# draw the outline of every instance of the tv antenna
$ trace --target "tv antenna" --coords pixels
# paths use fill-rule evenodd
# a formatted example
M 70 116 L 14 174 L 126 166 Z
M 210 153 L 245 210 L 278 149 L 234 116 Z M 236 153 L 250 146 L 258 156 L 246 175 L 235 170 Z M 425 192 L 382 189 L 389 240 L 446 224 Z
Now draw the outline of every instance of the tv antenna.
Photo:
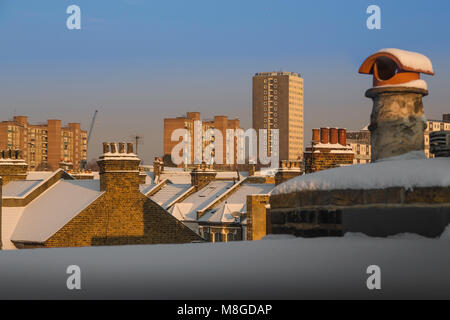
M 136 155 L 138 155 L 139 149 L 139 145 L 143 145 L 144 141 L 144 136 L 142 135 L 136 134 L 132 136 L 133 141 L 134 139 L 135 145 Z

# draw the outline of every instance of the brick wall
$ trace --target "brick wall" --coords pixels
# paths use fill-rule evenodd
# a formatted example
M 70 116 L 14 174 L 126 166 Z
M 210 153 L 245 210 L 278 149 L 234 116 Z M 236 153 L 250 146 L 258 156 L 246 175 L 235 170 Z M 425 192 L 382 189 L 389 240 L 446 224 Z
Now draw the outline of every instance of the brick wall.
M 266 229 L 267 225 L 266 218 L 266 206 L 269 202 L 269 195 L 248 195 L 247 198 L 247 240 L 251 241 L 256 240 L 261 240 L 266 234 Z
M 386 230 L 390 230 L 391 234 L 404 233 L 417 233 L 426 236 L 438 235 L 447 224 L 447 219 L 450 219 L 450 187 L 439 187 L 417 188 L 411 190 L 400 187 L 382 189 L 364 190 L 301 191 L 288 194 L 272 195 L 270 199 L 270 228 L 272 234 L 290 234 L 301 237 L 341 236 L 345 230 L 349 232 L 364 232 L 376 236 L 385 236 L 389 234 Z
M 305 162 L 305 169 L 306 173 L 316 172 L 336 167 L 342 165 L 353 165 L 354 154 L 350 153 L 327 153 L 329 152 L 313 153 L 308 152 L 304 154 Z

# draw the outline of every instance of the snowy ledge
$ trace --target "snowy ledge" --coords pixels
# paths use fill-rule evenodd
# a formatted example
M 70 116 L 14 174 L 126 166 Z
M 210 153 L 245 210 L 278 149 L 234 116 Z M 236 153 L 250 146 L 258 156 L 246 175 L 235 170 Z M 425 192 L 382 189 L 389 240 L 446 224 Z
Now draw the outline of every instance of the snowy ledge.
M 282 184 L 275 188 L 271 195 L 285 194 L 303 191 L 334 190 L 359 190 L 382 189 L 397 187 L 403 187 L 406 189 L 413 189 L 417 187 L 446 187 L 450 186 L 450 159 L 446 158 L 427 159 L 422 151 L 415 151 L 400 156 L 387 159 L 374 163 L 361 165 L 355 165 L 331 169 L 297 177 Z
M 377 86 L 373 88 L 399 87 L 410 88 L 415 88 L 424 90 L 428 90 L 428 86 L 426 82 L 424 80 L 420 79 L 418 80 L 416 80 L 401 84 L 394 85 L 392 84 L 381 86 Z

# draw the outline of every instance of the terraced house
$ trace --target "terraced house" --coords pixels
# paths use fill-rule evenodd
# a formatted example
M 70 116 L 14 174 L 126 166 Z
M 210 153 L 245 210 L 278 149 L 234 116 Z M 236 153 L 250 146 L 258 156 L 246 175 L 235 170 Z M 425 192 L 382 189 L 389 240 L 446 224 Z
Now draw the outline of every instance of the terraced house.
M 140 167 L 140 160 L 133 152 L 133 144 L 105 144 L 103 154 L 98 161 L 100 172 L 84 177 L 72 175 L 61 169 L 51 172 L 29 172 L 27 164 L 18 151 L 2 151 L 0 162 L 0 175 L 3 179 L 1 215 L 1 232 L 2 248 L 7 250 L 25 248 L 68 247 L 118 245 L 186 243 L 209 241 L 213 242 L 262 239 L 266 234 L 266 210 L 270 192 L 275 186 L 275 176 L 261 172 L 218 172 L 211 166 L 203 164 L 188 173 L 178 168 L 164 169 L 162 162 L 156 163 L 154 172 L 144 173 Z M 291 169 L 282 174 L 292 174 Z
M 117 148 L 116 144 L 104 144 L 104 152 L 98 162 L 100 168 L 99 179 L 78 180 L 61 169 L 54 172 L 27 172 L 27 164 L 19 157 L 19 153 L 2 152 L 3 157 L 0 161 L 0 174 L 4 182 L 2 189 L 1 234 L 3 249 L 57 247 L 69 247 L 113 245 L 186 243 L 196 241 L 204 241 L 201 237 L 171 215 L 159 205 L 140 192 L 142 177 L 139 170 L 140 159 L 134 154 L 132 144 L 128 144 L 126 152 L 124 143 L 120 143 Z

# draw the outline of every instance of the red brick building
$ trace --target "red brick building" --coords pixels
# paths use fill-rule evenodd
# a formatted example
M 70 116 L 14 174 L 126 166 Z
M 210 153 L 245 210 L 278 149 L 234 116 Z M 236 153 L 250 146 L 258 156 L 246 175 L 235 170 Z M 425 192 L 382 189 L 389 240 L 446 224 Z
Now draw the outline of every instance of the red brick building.
M 87 131 L 81 129 L 80 123 L 70 123 L 65 127 L 62 126 L 61 120 L 48 120 L 46 124 L 29 124 L 27 116 L 15 116 L 13 120 L 0 122 L 0 149 L 5 150 L 9 149 L 16 150 L 21 150 L 23 158 L 29 166 L 29 171 L 40 170 L 48 170 L 53 171 L 58 169 L 60 162 L 70 163 L 75 168 L 80 168 L 80 162 L 87 159 Z
M 185 117 L 169 118 L 164 118 L 164 163 L 168 166 L 173 166 L 171 159 L 171 154 L 174 147 L 182 141 L 181 137 L 179 141 L 172 141 L 171 138 L 174 131 L 178 129 L 185 129 L 189 132 L 190 136 L 188 140 L 189 150 L 189 154 L 186 156 L 190 167 L 194 167 L 194 160 L 196 156 L 194 148 L 195 122 L 201 120 L 199 112 L 188 112 Z M 240 123 L 239 119 L 229 119 L 225 116 L 215 116 L 213 120 L 203 120 L 201 130 L 197 135 L 201 138 L 210 129 L 217 129 L 222 133 L 223 139 L 223 163 L 226 164 L 226 130 L 231 129 L 235 130 L 240 129 Z M 236 163 L 237 155 L 236 139 L 235 141 L 234 163 Z M 202 144 L 202 151 L 204 147 L 211 143 L 213 141 L 204 141 Z M 179 165 L 179 167 L 183 167 L 184 163 Z M 180 155 L 184 155 L 182 151 Z

